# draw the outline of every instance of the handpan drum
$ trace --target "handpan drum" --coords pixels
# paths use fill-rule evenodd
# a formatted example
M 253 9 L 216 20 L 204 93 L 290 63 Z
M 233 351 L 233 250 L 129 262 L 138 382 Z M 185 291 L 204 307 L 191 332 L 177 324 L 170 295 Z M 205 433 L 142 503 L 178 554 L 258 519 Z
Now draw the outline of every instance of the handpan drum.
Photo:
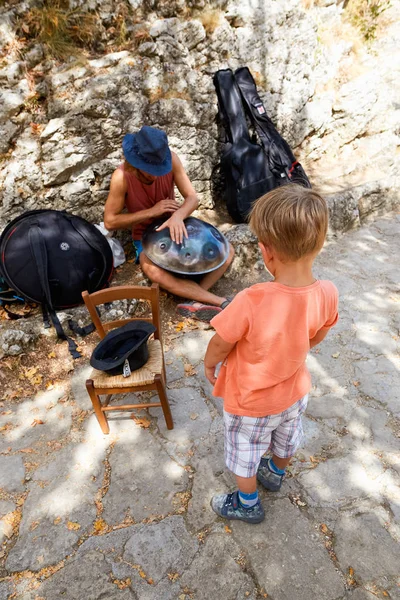
M 217 228 L 208 223 L 194 217 L 189 217 L 184 221 L 189 238 L 184 238 L 183 243 L 179 244 L 173 242 L 170 236 L 169 228 L 157 231 L 162 222 L 153 222 L 145 231 L 142 239 L 143 251 L 149 259 L 161 268 L 177 274 L 205 274 L 216 270 L 227 260 L 229 253 L 229 242 Z

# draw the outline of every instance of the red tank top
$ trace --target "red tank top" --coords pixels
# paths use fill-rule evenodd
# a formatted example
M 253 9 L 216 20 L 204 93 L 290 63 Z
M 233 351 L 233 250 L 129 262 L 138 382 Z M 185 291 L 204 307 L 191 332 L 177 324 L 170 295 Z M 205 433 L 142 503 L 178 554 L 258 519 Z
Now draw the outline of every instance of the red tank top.
M 152 184 L 148 185 L 141 183 L 137 177 L 132 173 L 124 169 L 124 163 L 119 168 L 123 171 L 127 186 L 127 191 L 125 199 L 125 205 L 129 213 L 132 213 L 153 207 L 159 201 L 170 198 L 174 200 L 174 182 L 172 169 L 168 174 L 158 177 Z M 134 240 L 141 240 L 143 233 L 146 228 L 152 221 L 150 219 L 132 226 L 132 236 Z

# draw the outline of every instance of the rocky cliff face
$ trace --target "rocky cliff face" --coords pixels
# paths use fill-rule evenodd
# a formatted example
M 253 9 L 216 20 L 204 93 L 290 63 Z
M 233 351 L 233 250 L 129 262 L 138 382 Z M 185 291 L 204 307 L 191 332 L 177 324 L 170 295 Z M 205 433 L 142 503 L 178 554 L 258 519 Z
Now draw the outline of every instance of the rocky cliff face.
M 180 155 L 205 209 L 218 208 L 218 191 L 214 177 L 219 155 L 218 131 L 215 123 L 216 99 L 211 76 L 219 68 L 249 66 L 257 82 L 269 114 L 301 160 L 316 187 L 329 196 L 333 229 L 342 231 L 372 213 L 387 210 L 399 202 L 399 124 L 400 50 L 397 41 L 400 29 L 396 14 L 399 4 L 396 0 L 385 14 L 384 30 L 369 48 L 357 38 L 356 31 L 343 21 L 343 5 L 324 0 L 306 9 L 298 0 L 251 0 L 214 2 L 212 8 L 201 0 L 186 3 L 181 0 L 129 0 L 125 21 L 131 39 L 122 51 L 106 40 L 116 3 L 97 0 L 74 0 L 75 6 L 96 11 L 103 31 L 95 53 L 61 62 L 46 57 L 44 46 L 39 43 L 27 46 L 17 40 L 15 32 L 18 15 L 23 15 L 31 3 L 20 3 L 0 9 L 1 84 L 0 103 L 0 178 L 1 226 L 25 210 L 36 208 L 68 209 L 97 223 L 101 219 L 111 174 L 121 160 L 121 141 L 124 134 L 146 124 L 166 129 L 172 148 Z

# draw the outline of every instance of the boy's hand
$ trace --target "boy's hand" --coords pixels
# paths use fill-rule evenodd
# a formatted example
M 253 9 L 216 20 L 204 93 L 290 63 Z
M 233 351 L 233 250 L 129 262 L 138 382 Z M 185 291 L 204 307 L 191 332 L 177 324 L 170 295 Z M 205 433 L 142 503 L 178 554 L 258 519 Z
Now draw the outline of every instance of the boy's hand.
M 214 385 L 217 379 L 215 375 L 215 367 L 207 367 L 205 366 L 204 368 L 206 377 L 211 384 Z

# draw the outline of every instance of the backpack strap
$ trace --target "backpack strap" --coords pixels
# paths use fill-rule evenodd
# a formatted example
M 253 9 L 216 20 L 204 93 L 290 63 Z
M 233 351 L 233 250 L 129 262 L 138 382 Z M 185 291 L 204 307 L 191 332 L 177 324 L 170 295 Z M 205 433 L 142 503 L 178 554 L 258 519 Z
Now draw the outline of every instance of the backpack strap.
M 254 79 L 251 73 L 247 67 L 243 67 L 235 70 L 235 80 L 238 86 L 247 114 L 258 134 L 265 152 L 268 158 L 271 169 L 277 174 L 278 178 L 283 177 L 290 179 L 289 170 L 294 162 L 295 158 L 289 145 L 279 133 L 268 116 L 263 103 L 258 93 Z
M 218 99 L 218 117 L 223 126 L 230 143 L 236 143 L 243 139 L 250 140 L 247 124 L 239 89 L 231 69 L 224 69 L 216 72 L 213 77 L 213 81 L 216 91 Z
M 78 351 L 76 343 L 66 335 L 55 311 L 52 302 L 51 294 L 48 277 L 48 259 L 46 246 L 43 239 L 41 229 L 38 223 L 33 223 L 29 230 L 29 239 L 31 251 L 35 262 L 40 284 L 42 291 L 42 303 L 45 310 L 43 311 L 44 321 L 47 311 L 55 328 L 58 338 L 67 341 L 70 353 L 75 358 L 82 357 Z

